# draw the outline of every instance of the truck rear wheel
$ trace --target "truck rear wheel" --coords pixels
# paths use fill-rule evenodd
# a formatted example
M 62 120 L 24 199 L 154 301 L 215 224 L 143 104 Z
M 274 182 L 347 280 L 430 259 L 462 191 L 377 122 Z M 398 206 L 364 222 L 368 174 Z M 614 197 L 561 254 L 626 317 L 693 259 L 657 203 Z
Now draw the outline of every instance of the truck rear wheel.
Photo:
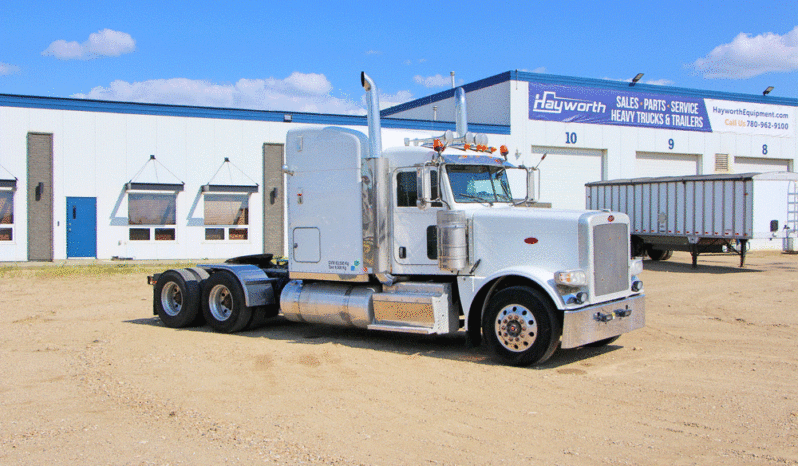
M 218 271 L 210 276 L 206 281 L 202 294 L 202 310 L 206 321 L 213 330 L 223 333 L 233 333 L 244 329 L 249 323 L 252 317 L 252 308 L 246 306 L 243 289 L 237 279 L 227 271 Z
M 493 297 L 483 318 L 483 334 L 492 353 L 504 363 L 516 366 L 525 366 L 545 362 L 556 350 L 562 331 L 562 325 L 556 316 L 554 307 L 542 293 L 531 288 L 520 286 L 515 286 L 500 291 Z
M 200 285 L 195 275 L 185 269 L 175 269 L 164 272 L 160 275 L 154 289 L 154 304 L 157 315 L 166 326 L 172 328 L 181 328 L 196 324 L 199 313 Z

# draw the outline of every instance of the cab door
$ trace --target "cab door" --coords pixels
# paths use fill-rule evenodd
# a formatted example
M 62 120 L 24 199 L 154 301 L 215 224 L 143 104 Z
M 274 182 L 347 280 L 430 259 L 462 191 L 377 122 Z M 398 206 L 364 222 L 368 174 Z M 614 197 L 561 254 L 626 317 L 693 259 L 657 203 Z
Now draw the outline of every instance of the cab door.
M 415 168 L 409 167 L 396 170 L 393 175 L 393 246 L 393 258 L 398 269 L 404 269 L 404 266 L 434 266 L 436 270 L 438 265 L 437 246 L 437 212 L 442 209 L 441 203 L 436 203 L 424 210 L 419 209 L 416 204 L 417 196 L 417 173 Z M 433 198 L 437 197 L 437 172 L 432 171 Z M 423 273 L 415 269 L 414 273 Z M 410 269 L 403 272 L 411 272 Z

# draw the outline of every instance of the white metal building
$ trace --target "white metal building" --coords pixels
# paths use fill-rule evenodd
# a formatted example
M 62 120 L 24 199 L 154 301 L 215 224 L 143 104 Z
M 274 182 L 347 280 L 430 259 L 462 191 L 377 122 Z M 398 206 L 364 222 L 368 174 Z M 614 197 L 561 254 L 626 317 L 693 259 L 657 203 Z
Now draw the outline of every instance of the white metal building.
M 264 252 L 286 255 L 282 164 L 286 131 L 299 125 L 344 126 L 367 133 L 366 117 L 95 101 L 0 94 L 0 261 L 56 260 L 74 257 L 157 259 L 221 258 Z M 508 145 L 510 162 L 536 166 L 542 157 L 541 199 L 558 208 L 583 209 L 586 182 L 619 178 L 735 172 L 793 171 L 798 147 L 795 135 L 797 99 L 723 93 L 510 71 L 466 85 L 469 131 L 487 133 L 492 146 Z M 449 90 L 383 111 L 383 146 L 402 145 L 404 138 L 437 135 L 454 127 L 454 90 Z

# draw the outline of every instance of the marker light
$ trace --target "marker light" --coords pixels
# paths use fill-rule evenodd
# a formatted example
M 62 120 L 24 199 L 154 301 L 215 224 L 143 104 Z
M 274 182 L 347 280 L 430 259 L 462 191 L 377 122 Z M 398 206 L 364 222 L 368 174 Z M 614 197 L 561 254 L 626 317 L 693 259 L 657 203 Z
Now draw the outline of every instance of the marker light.
M 502 155 L 506 157 L 509 153 L 509 150 L 506 145 L 501 145 L 499 150 Z
M 433 149 L 438 152 L 439 152 L 443 151 L 444 147 L 443 143 L 438 139 L 435 139 L 433 143 Z
M 587 278 L 585 272 L 581 270 L 570 270 L 568 271 L 562 271 L 554 273 L 554 279 L 557 284 L 562 285 L 575 287 L 587 285 Z
M 470 149 L 471 145 L 469 144 L 464 144 L 464 150 L 466 150 L 466 151 Z

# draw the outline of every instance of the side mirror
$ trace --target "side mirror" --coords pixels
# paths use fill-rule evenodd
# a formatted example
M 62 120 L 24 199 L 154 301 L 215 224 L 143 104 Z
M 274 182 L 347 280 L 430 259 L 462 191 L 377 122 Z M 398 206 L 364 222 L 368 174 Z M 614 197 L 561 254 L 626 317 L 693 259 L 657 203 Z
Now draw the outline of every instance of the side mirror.
M 535 189 L 536 185 L 535 178 L 535 172 L 538 171 L 534 168 L 526 168 L 527 176 L 527 185 L 526 202 L 533 202 L 536 200 Z
M 433 167 L 429 166 L 425 166 L 417 168 L 417 181 L 416 185 L 417 191 L 417 207 L 422 210 L 424 210 L 432 203 L 431 194 L 430 172 L 431 174 Z

